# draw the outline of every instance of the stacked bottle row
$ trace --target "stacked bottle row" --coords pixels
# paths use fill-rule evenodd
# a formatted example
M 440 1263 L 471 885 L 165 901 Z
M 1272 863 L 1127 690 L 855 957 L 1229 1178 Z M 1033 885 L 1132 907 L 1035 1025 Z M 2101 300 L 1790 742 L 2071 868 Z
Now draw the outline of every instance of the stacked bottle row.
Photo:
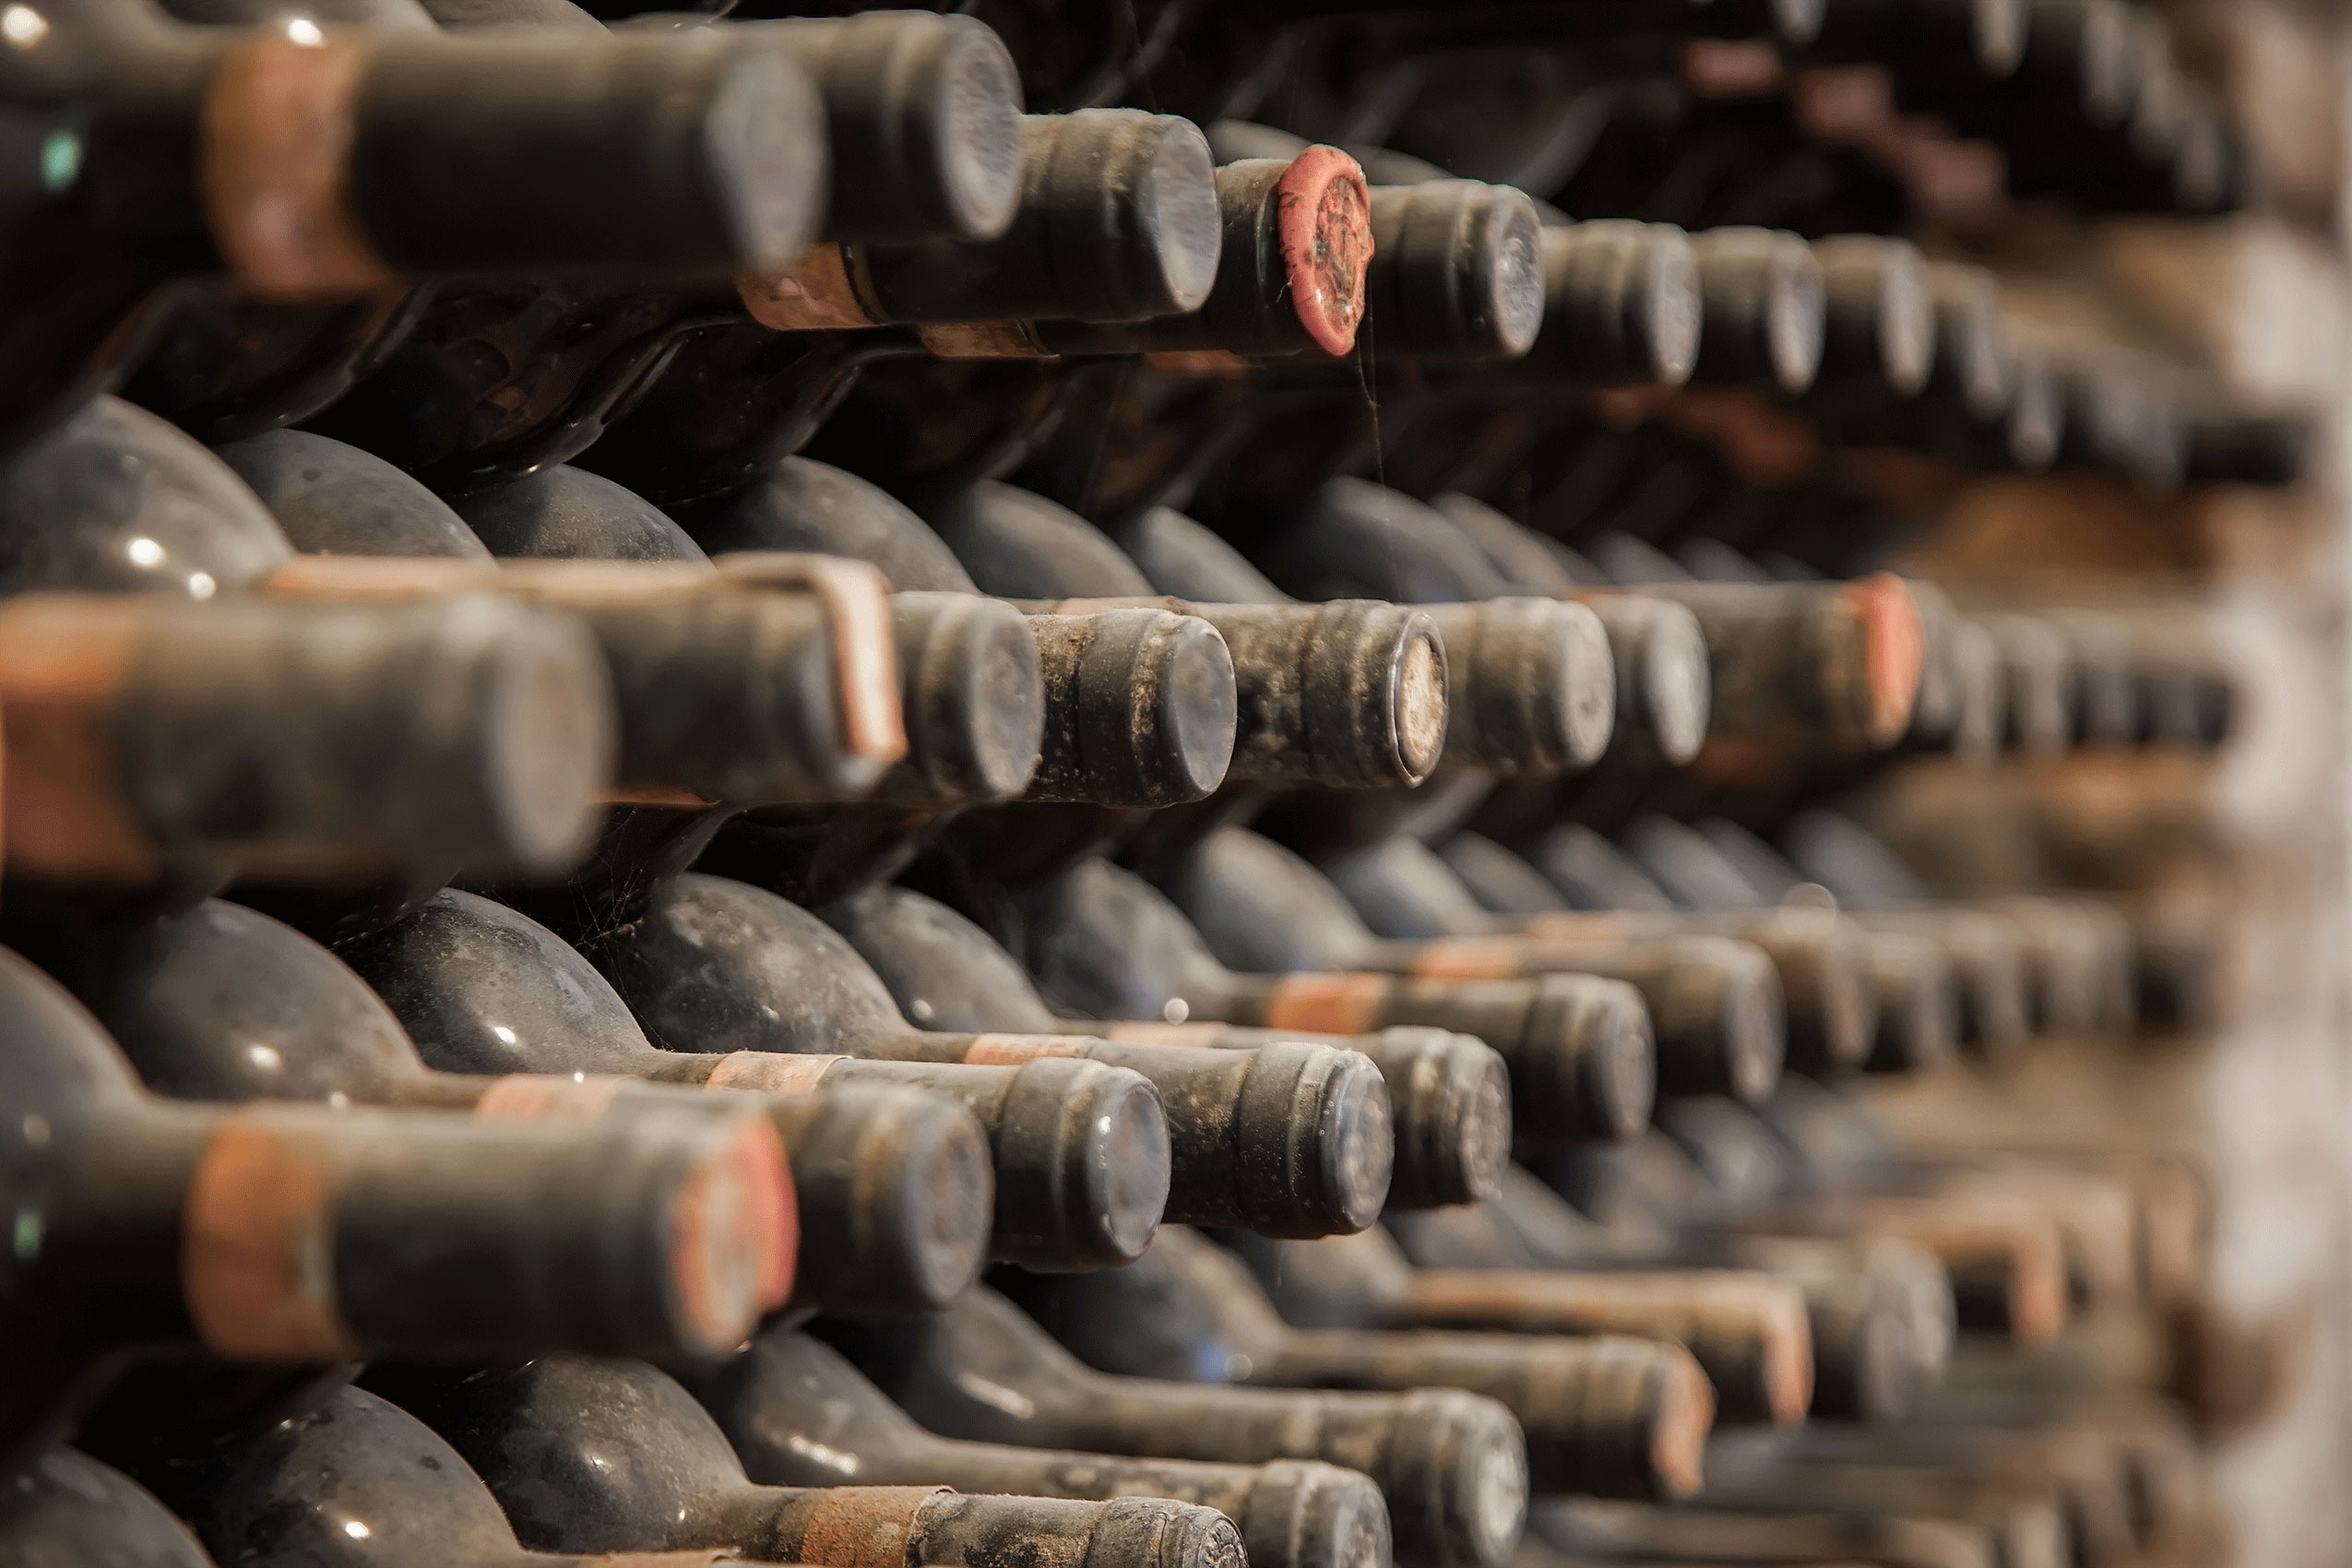
M 2133 11 L 1968 12 L 1913 1 L 1796 9 L 1171 7 L 1133 37 L 1092 16 L 607 18 L 552 0 L 343 5 L 330 19 L 210 2 L 161 16 L 113 0 L 0 16 L 0 86 L 35 172 L 11 210 L 0 492 L 0 980 L 11 1242 L 0 1298 L 19 1364 L 0 1404 L 0 1557 L 50 1562 L 1026 1564 L 1057 1553 L 1103 1568 L 1538 1568 L 1548 1560 L 2101 1566 L 2203 1528 L 2193 1463 L 2170 1411 L 2055 1382 L 2022 1352 L 2196 1289 L 2198 1197 L 2171 1166 L 1920 1155 L 1880 1134 L 1852 1087 L 2197 1010 L 2213 961 L 2195 921 L 2060 893 L 1948 897 L 1839 803 L 1923 754 L 2210 751 L 2230 732 L 2230 676 L 2193 602 L 1972 600 L 1877 567 L 1917 518 L 1888 474 L 2067 473 L 2148 487 L 2294 478 L 2300 434 L 2130 358 L 2014 334 L 1992 275 L 1808 220 L 1667 208 L 1524 147 L 1620 102 L 1666 174 L 1728 144 L 1782 158 L 1766 128 L 1664 93 L 1742 39 L 1793 84 L 1866 62 L 1966 131 L 2037 147 L 2074 114 L 2095 126 L 2042 187 L 2133 206 L 2226 206 L 2180 172 L 2228 135 Z M 2070 69 L 2130 82 L 2085 108 Z

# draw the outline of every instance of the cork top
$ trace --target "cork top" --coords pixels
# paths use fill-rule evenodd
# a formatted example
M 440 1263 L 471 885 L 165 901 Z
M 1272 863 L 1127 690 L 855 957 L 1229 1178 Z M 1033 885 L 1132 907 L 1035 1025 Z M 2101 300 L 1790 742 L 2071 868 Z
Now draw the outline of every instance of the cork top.
M 1277 233 L 1294 310 L 1311 339 L 1327 353 L 1337 357 L 1350 351 L 1364 311 L 1365 279 L 1372 251 L 1369 187 L 1356 160 L 1336 148 L 1317 145 L 1298 155 L 1277 184 Z

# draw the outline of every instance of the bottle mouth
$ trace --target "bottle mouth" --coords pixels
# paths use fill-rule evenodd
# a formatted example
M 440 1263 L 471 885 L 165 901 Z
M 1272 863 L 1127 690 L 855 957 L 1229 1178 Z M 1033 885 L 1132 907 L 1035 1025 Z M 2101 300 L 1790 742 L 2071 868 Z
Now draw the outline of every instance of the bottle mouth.
M 1165 1113 L 1157 1095 L 1142 1080 L 1132 1080 L 1113 1091 L 1108 1104 L 1099 1096 L 1087 1108 L 1091 1219 L 1102 1249 L 1119 1263 L 1131 1262 L 1143 1254 L 1155 1234 L 1167 1201 L 1172 1168 L 1172 1154 Z
M 1482 1409 L 1466 1413 L 1456 1468 L 1462 1503 L 1460 1521 L 1467 1538 L 1468 1562 L 1475 1564 L 1508 1563 L 1526 1523 L 1529 1493 L 1525 1439 L 1517 1426 L 1503 1411 Z
M 1360 1231 L 1376 1222 L 1387 1196 L 1393 1175 L 1395 1136 L 1390 1099 L 1379 1071 L 1368 1060 L 1357 1059 L 1336 1070 L 1326 1084 L 1317 1122 L 1323 1184 L 1330 1199 L 1330 1215 L 1347 1232 Z
M 1420 783 L 1437 764 L 1445 740 L 1449 710 L 1445 658 L 1433 629 L 1413 636 L 1398 662 L 1396 687 L 1396 726 L 1397 756 L 1409 783 Z
M 790 1294 L 798 1250 L 798 1210 L 788 1162 L 772 1123 L 752 1115 L 725 1147 L 702 1160 L 689 1176 L 673 1205 L 672 1278 L 683 1324 L 702 1345 L 719 1350 L 742 1343 L 761 1312 L 781 1306 Z
M 1327 354 L 1337 357 L 1351 351 L 1365 309 L 1365 280 L 1372 252 L 1369 187 L 1360 165 L 1337 148 L 1316 145 L 1294 159 L 1275 187 L 1277 237 L 1292 307 L 1309 338 Z

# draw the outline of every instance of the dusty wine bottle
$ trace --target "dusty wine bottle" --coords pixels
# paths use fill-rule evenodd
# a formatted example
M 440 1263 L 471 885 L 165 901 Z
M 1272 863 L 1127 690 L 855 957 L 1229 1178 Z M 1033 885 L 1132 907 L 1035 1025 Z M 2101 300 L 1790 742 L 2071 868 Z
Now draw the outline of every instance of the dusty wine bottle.
M 1918 683 L 1924 640 L 1916 606 L 1900 578 L 1883 574 L 1843 584 L 1644 583 L 1640 593 L 1679 603 L 1697 617 L 1708 646 L 1710 683 L 1708 734 L 1843 750 L 1877 750 L 1894 742 L 1907 727 Z M 1578 597 L 1600 609 L 1616 590 L 1584 590 Z
M 1172 1226 L 1129 1268 L 1081 1277 L 1006 1276 L 1000 1283 L 1079 1359 L 1104 1372 L 1182 1381 L 1263 1386 L 1390 1391 L 1447 1386 L 1487 1395 L 1508 1408 L 1526 1431 L 1529 1488 L 1538 1497 L 1563 1493 L 1668 1499 L 1696 1491 L 1715 1402 L 1707 1379 L 1687 1350 L 1668 1342 L 1621 1338 L 1572 1339 L 1431 1331 L 1392 1332 L 1293 1328 L 1284 1324 L 1241 1261 L 1195 1233 Z
M 1095 1503 L 1029 1497 L 957 1495 L 938 1485 L 792 1488 L 753 1484 L 719 1427 L 678 1382 L 642 1362 L 550 1356 L 509 1371 L 467 1374 L 380 1372 L 370 1380 L 445 1438 L 480 1474 L 528 1546 L 577 1551 L 705 1549 L 723 1544 L 764 1561 L 857 1568 L 885 1550 L 912 1567 L 1013 1568 L 1050 1541 L 1076 1559 L 1116 1568 L 1240 1568 L 1244 1556 L 1234 1525 L 1214 1509 L 1153 1497 Z
M 1933 303 L 1924 258 L 1907 241 L 1871 235 L 1839 235 L 1814 242 L 1812 248 L 1822 268 L 1823 340 L 1817 383 L 1861 382 L 1908 398 L 1925 386 L 1937 348 Z
M 280 564 L 261 585 L 272 599 L 317 604 L 392 603 L 463 592 L 500 595 L 578 619 L 595 637 L 610 672 L 621 721 L 616 766 L 622 790 L 657 802 L 855 799 L 906 753 L 887 596 L 880 576 L 860 564 L 810 556 L 741 555 L 715 571 L 688 564 L 591 561 L 469 562 L 307 555 Z
M 797 1299 L 855 1316 L 888 1315 L 936 1307 L 970 1283 L 987 1252 L 994 1182 L 987 1134 L 960 1102 L 903 1083 L 820 1084 L 799 1093 L 763 1097 L 791 1164 L 802 1239 Z M 345 946 L 343 955 L 389 1004 L 415 1050 L 440 1070 L 462 1074 L 610 1074 L 670 1082 L 689 1064 L 652 1049 L 602 977 L 551 932 L 500 904 L 448 889 L 429 899 L 408 921 Z
M 934 1088 L 964 1105 L 986 1129 L 995 1172 L 992 1249 L 1042 1266 L 1085 1266 L 1131 1254 L 1146 1241 L 1166 1197 L 1166 1124 L 1149 1082 L 1100 1063 L 1054 1060 L 1014 1067 L 852 1061 L 755 1050 L 725 1054 L 663 1051 L 651 1044 L 609 982 L 550 931 L 491 900 L 452 890 L 438 894 L 408 921 L 347 948 L 344 956 L 386 999 L 431 1064 L 457 1073 L 588 1071 L 796 1097 L 867 1085 Z M 918 1122 L 913 1130 L 933 1134 L 897 1154 L 842 1176 L 871 1214 L 849 1229 L 861 1245 L 850 1276 L 922 1282 L 925 1297 L 968 1275 L 965 1214 L 988 1205 L 985 1186 L 956 1184 L 963 1151 Z M 892 1149 L 886 1125 L 849 1146 L 880 1157 Z
M 1719 936 L 1676 935 L 1652 941 L 1563 944 L 1552 955 L 1512 950 L 1509 938 L 1456 938 L 1425 942 L 1384 941 L 1330 878 L 1297 854 L 1243 829 L 1224 829 L 1207 837 L 1161 878 L 1171 897 L 1194 921 L 1211 951 L 1263 975 L 1277 974 L 1298 998 L 1320 992 L 1336 1003 L 1366 974 L 1392 974 L 1422 985 L 1539 979 L 1629 983 L 1638 992 L 1651 1025 L 1657 1086 L 1676 1093 L 1728 1092 L 1752 1100 L 1765 1098 L 1779 1076 L 1786 1051 L 1786 1010 L 1776 972 L 1768 957 L 1752 944 Z
M 720 1372 L 688 1384 L 722 1429 L 754 1480 L 775 1486 L 829 1486 L 852 1461 L 861 1482 L 878 1486 L 946 1484 L 964 1491 L 1097 1500 L 1146 1494 L 1216 1508 L 1233 1520 L 1252 1561 L 1293 1568 L 1380 1568 L 1390 1561 L 1388 1515 L 1379 1489 L 1364 1475 L 1322 1462 L 1282 1459 L 1255 1464 L 1112 1455 L 975 1442 L 933 1434 L 912 1420 L 836 1349 L 801 1332 L 778 1327 L 760 1334 L 745 1355 Z
M 1105 1074 L 1104 1085 L 1139 1074 L 1166 1110 L 1167 1152 L 1139 1146 L 1134 1179 L 1139 1184 L 1165 1170 L 1167 1213 L 1176 1219 L 1214 1213 L 1217 1222 L 1292 1235 L 1360 1229 L 1375 1219 L 1387 1186 L 1394 1148 L 1386 1091 L 1372 1063 L 1348 1049 L 1289 1042 L 1252 1051 L 1207 1051 L 1186 1047 L 1119 1043 L 1066 1035 L 962 1034 L 915 1028 L 904 1019 L 885 985 L 852 946 L 814 915 L 746 883 L 692 873 L 659 889 L 646 917 L 591 953 L 657 1039 L 734 1049 L 740 1055 L 731 1074 L 752 1075 L 761 1052 L 833 1051 L 956 1078 L 974 1068 Z M 1119 1186 L 1131 1179 L 1116 1163 L 1085 1181 Z M 1058 1141 L 1071 1134 L 1022 1124 L 1017 1136 Z M 778 1059 L 776 1072 L 811 1072 L 809 1059 Z M 1010 1106 L 998 1135 L 1016 1135 Z
M 926 1027 L 987 1032 L 1084 1034 L 1114 1041 L 1253 1050 L 1289 1041 L 1343 1046 L 1360 1051 L 1378 1066 L 1389 1097 L 1396 1134 L 1395 1165 L 1384 1211 L 1469 1201 L 1490 1189 L 1511 1145 L 1509 1082 L 1502 1059 L 1480 1040 L 1442 1030 L 1401 1028 L 1366 1036 L 1330 1036 L 1304 1041 L 1270 1031 L 1214 1025 L 1103 1022 L 1063 1018 L 1052 1014 L 1013 956 L 971 921 L 936 901 L 904 887 L 875 886 L 817 911 L 849 941 L 888 987 L 902 1014 Z
M 1053 321 L 994 322 L 955 346 L 934 339 L 933 348 L 981 357 L 1114 355 L 1145 352 L 1312 360 L 1346 355 L 1353 346 L 1368 303 L 1367 271 L 1373 254 L 1369 190 L 1360 166 L 1337 148 L 1316 145 L 1287 160 L 1255 160 L 1219 167 L 1214 176 L 1220 240 L 1214 279 L 1198 310 L 1123 326 L 1087 326 Z
M 1143 880 L 1099 860 L 1087 860 L 1025 899 L 1030 964 L 1043 992 L 1059 1004 L 1096 1016 L 1182 1022 L 1191 1018 L 1257 1025 L 1288 1039 L 1291 1030 L 1351 1037 L 1409 1023 L 1473 1034 L 1497 1051 L 1510 1067 L 1517 1135 L 1539 1141 L 1628 1136 L 1646 1122 L 1654 1087 L 1655 1059 L 1647 1013 L 1637 992 L 1621 982 L 1568 974 L 1510 981 L 1433 981 L 1368 973 L 1244 974 L 1218 963 L 1181 909 Z
M 992 802 L 1017 796 L 1036 768 L 1042 731 L 1042 683 L 1033 642 L 1017 612 L 903 570 L 903 562 L 840 547 L 822 529 L 731 528 L 723 517 L 704 529 L 720 551 L 772 552 L 789 539 L 790 552 L 867 558 L 908 588 L 949 588 L 949 593 L 893 594 L 890 606 L 906 754 L 873 788 L 875 797 L 911 810 Z M 466 522 L 502 557 L 660 561 L 708 564 L 704 549 L 667 515 L 608 479 L 560 465 L 506 485 L 460 498 Z M 825 518 L 862 510 L 856 504 L 897 505 L 845 473 L 790 458 L 778 477 L 737 504 L 745 520 L 772 518 L 770 508 L 801 501 Z M 815 481 L 792 482 L 813 469 L 820 471 Z M 909 513 L 907 527 L 921 531 Z
M 764 23 L 758 33 L 797 61 L 823 101 L 832 174 L 822 233 L 825 240 L 895 244 L 938 240 L 985 242 L 996 239 L 1013 223 L 1022 195 L 1021 89 L 1012 56 L 995 30 L 974 18 L 912 11 Z
M 16 1472 L 0 1508 L 0 1551 L 27 1568 L 60 1568 L 73 1563 L 120 1562 L 137 1568 L 214 1568 L 210 1559 L 187 1526 L 148 1492 L 117 1470 L 62 1445 L 45 1452 Z
M 1521 362 L 1521 374 L 1583 386 L 1679 386 L 1691 379 L 1713 324 L 1713 297 L 1703 297 L 1704 272 L 1690 236 L 1672 225 L 1595 220 L 1542 231 L 1538 241 L 1544 289 L 1540 327 Z
M 1467 970 L 1483 965 L 1498 972 L 1538 973 L 1565 968 L 1633 978 L 1626 968 L 1652 941 L 1696 935 L 1731 938 L 1763 950 L 1777 978 L 1783 1001 L 1788 1063 L 1800 1070 L 1834 1076 L 1854 1070 L 1869 1053 L 1879 1028 L 1880 998 L 1862 932 L 1833 910 L 1760 910 L 1708 918 L 1657 912 L 1550 912 L 1502 922 L 1484 910 L 1443 858 L 1418 838 L 1402 834 L 1324 858 L 1320 868 L 1372 930 L 1383 937 L 1423 944 L 1423 962 Z M 1261 847 L 1235 842 L 1203 846 L 1202 860 L 1225 853 L 1237 862 L 1220 881 L 1269 856 Z M 1655 1017 L 1678 1012 L 1683 990 L 1661 978 L 1643 987 Z
M 849 244 L 822 246 L 794 268 L 770 277 L 741 276 L 742 301 L 755 321 L 779 330 L 826 330 L 901 324 L 955 324 L 1032 317 L 1115 323 L 1191 312 L 1206 300 L 1218 269 L 1219 233 L 1213 164 L 1200 131 L 1184 119 L 1128 109 L 1086 109 L 1021 119 L 1021 192 L 1008 228 L 987 240 L 937 241 L 911 245 Z M 952 350 L 960 338 L 953 325 L 937 330 L 938 346 Z
M 197 1462 L 148 1468 L 143 1474 L 190 1520 L 220 1560 L 269 1568 L 407 1568 L 433 1564 L 465 1568 L 748 1568 L 729 1550 L 587 1555 L 526 1550 L 491 1493 L 453 1448 L 411 1417 L 363 1390 L 344 1387 L 317 1409 L 212 1447 Z
M 1363 1472 L 1378 1482 L 1388 1502 L 1399 1562 L 1457 1565 L 1506 1561 L 1526 1505 L 1524 1443 L 1514 1417 L 1493 1400 L 1460 1390 L 1431 1388 L 1400 1394 L 1241 1388 L 1109 1375 L 1086 1367 L 1009 1301 L 983 1288 L 945 1312 L 895 1328 L 821 1330 L 876 1380 L 889 1397 L 932 1431 L 980 1442 L 1234 1462 L 1317 1458 Z M 992 1387 L 1018 1387 L 1028 1404 L 1012 1407 L 980 1396 Z
M 1811 387 L 1823 360 L 1827 306 L 1821 257 L 1793 233 L 1753 227 L 1728 226 L 1710 229 L 1693 236 L 1702 302 L 1700 336 L 1691 380 L 1696 386 L 1760 387 L 1794 395 Z
M 1805 1300 L 1795 1287 L 1766 1273 L 1746 1271 L 1694 1270 L 1634 1273 L 1579 1270 L 1415 1269 L 1384 1232 L 1361 1235 L 1301 1242 L 1238 1238 L 1236 1245 L 1285 1321 L 1301 1327 L 1364 1329 L 1409 1327 L 1500 1329 L 1539 1334 L 1652 1334 L 1672 1338 L 1690 1349 L 1715 1385 L 1717 1421 L 1789 1425 L 1801 1420 L 1811 1402 L 1814 1375 Z
M 476 595 L 367 610 L 250 602 L 203 604 L 152 596 L 31 593 L 0 603 L 0 700 L 8 711 L 6 855 L 15 874 L 56 883 L 145 883 L 168 873 L 232 868 L 291 882 L 374 876 L 395 867 L 460 864 L 544 873 L 566 867 L 586 846 L 612 754 L 611 685 L 591 640 L 568 618 Z
M 1022 600 L 1032 612 L 1090 613 L 1119 609 L 1157 609 L 1206 620 L 1223 638 L 1234 668 L 1237 709 L 1234 751 L 1226 777 L 1236 782 L 1313 782 L 1341 788 L 1418 783 L 1434 766 L 1445 736 L 1448 671 L 1438 631 L 1418 610 L 1358 601 L 1323 607 L 1197 603 L 1161 597 L 1110 539 L 1056 503 L 1011 485 L 984 481 L 926 499 L 924 515 L 983 591 Z
M 10 1162 L 18 1190 L 42 1195 L 25 1221 L 14 1283 L 0 1303 L 14 1342 L 38 1349 L 39 1373 L 13 1380 L 0 1416 L 0 1438 L 18 1453 L 53 1433 L 133 1352 L 196 1346 L 244 1361 L 336 1362 L 381 1352 L 433 1358 L 531 1354 L 563 1345 L 588 1351 L 707 1355 L 741 1341 L 758 1313 L 760 1283 L 775 1277 L 776 1231 L 758 1229 L 749 1184 L 772 1179 L 772 1131 L 760 1122 L 652 1113 L 612 1127 L 501 1124 L 413 1111 L 339 1111 L 303 1106 L 199 1107 L 151 1099 L 87 1012 L 22 958 L 0 954 L 0 983 L 8 992 Z

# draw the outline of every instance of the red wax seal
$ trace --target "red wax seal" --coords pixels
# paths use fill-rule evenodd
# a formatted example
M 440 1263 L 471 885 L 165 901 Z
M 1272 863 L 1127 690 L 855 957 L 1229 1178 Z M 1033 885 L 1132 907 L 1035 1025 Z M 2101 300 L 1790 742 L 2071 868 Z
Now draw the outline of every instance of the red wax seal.
M 1360 165 L 1339 148 L 1317 144 L 1295 158 L 1276 186 L 1277 232 L 1293 308 L 1310 338 L 1330 355 L 1348 353 L 1363 314 L 1365 275 L 1372 253 L 1368 185 Z
M 1925 661 L 1925 635 L 1916 600 L 1899 577 L 1883 572 L 1846 585 L 1847 597 L 1862 623 L 1865 637 L 1864 667 L 1870 702 L 1871 738 L 1883 745 L 1892 743 L 1908 724 Z

